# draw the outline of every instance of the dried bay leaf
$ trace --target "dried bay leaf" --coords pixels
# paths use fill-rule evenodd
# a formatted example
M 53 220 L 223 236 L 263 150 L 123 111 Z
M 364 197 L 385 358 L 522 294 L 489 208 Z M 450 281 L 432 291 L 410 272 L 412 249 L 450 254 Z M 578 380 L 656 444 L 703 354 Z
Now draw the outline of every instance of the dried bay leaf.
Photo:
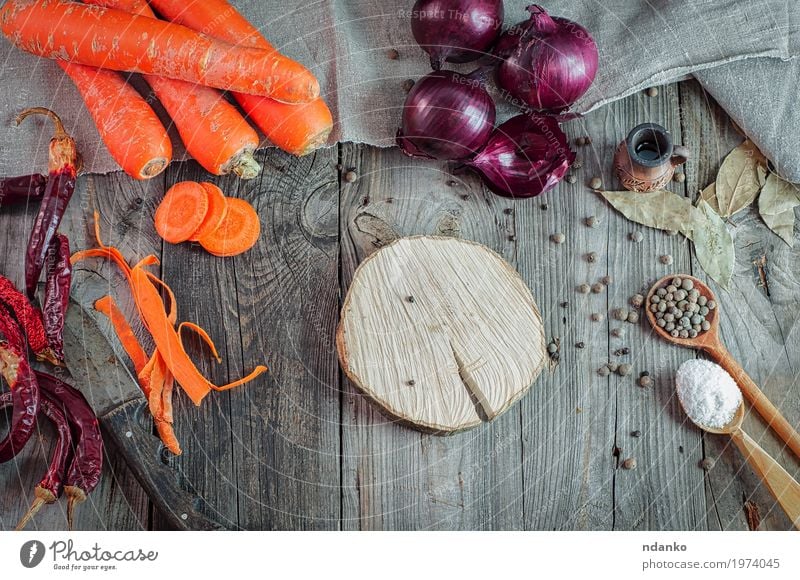
M 716 194 L 716 182 L 713 182 L 700 192 L 699 199 L 706 201 L 718 215 L 720 211 Z
M 769 228 L 789 245 L 793 247 L 795 215 L 794 208 L 800 204 L 800 189 L 795 185 L 781 179 L 776 175 L 771 173 L 767 178 L 759 198 L 759 212 L 762 218 Z
M 697 208 L 703 217 L 695 219 L 694 237 L 695 251 L 698 261 L 707 274 L 722 286 L 727 287 L 732 277 L 735 259 L 734 248 L 732 237 L 721 217 L 717 214 L 707 202 L 700 200 Z
M 750 140 L 746 140 L 741 144 L 732 150 L 723 161 L 715 182 L 716 213 L 723 218 L 727 218 L 747 207 L 754 201 L 762 185 L 765 173 L 764 168 L 767 164 L 766 158 Z M 715 205 L 707 201 L 713 210 Z
M 643 225 L 663 230 L 674 230 L 679 231 L 691 240 L 697 210 L 687 198 L 666 190 L 658 190 L 652 192 L 640 193 L 628 191 L 599 191 L 598 193 L 603 197 L 618 211 L 630 220 Z

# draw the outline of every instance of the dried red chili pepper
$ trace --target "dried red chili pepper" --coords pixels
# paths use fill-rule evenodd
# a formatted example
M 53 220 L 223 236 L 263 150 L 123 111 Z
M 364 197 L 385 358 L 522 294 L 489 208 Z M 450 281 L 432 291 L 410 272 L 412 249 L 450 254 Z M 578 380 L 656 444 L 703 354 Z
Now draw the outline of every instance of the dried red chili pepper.
M 60 119 L 54 112 L 41 107 L 27 109 L 17 116 L 17 125 L 30 115 L 39 114 L 48 116 L 55 125 L 55 133 L 49 144 L 49 174 L 43 198 L 33 228 L 26 253 L 25 274 L 26 291 L 29 298 L 33 299 L 51 240 L 55 235 L 75 188 L 77 173 L 80 166 L 80 158 L 77 152 L 75 141 L 66 133 Z
M 33 307 L 26 297 L 18 290 L 10 280 L 0 274 L 0 304 L 4 304 L 13 314 L 24 330 L 28 343 L 36 356 L 40 360 L 46 360 L 57 365 L 62 364 L 51 348 L 45 330 L 42 314 L 37 308 Z M 24 341 L 20 346 L 24 352 Z
M 0 333 L 5 337 L 5 341 L 0 341 L 0 373 L 5 379 L 11 389 L 13 409 L 9 432 L 0 443 L 0 463 L 10 460 L 24 447 L 34 431 L 40 401 L 38 383 L 35 375 L 28 362 L 24 340 L 16 321 L 5 307 L 0 306 Z
M 62 404 L 62 409 L 71 427 L 74 445 L 74 458 L 67 472 L 64 490 L 68 498 L 68 508 L 67 513 L 69 529 L 72 528 L 74 509 L 76 505 L 86 500 L 88 494 L 96 488 L 102 475 L 103 455 L 103 442 L 97 418 L 82 393 L 70 385 L 51 375 L 36 370 L 36 376 L 43 391 Z
M 47 340 L 52 353 L 59 362 L 63 364 L 64 358 L 63 335 L 64 326 L 69 300 L 72 272 L 70 257 L 70 250 L 68 238 L 62 234 L 58 234 L 52 239 L 46 262 L 46 279 L 45 294 L 43 310 L 44 328 Z
M 29 510 L 21 519 L 16 529 L 19 530 L 23 529 L 29 520 L 36 515 L 43 505 L 54 503 L 62 495 L 67 466 L 71 458 L 72 438 L 68 422 L 63 412 L 53 400 L 43 394 L 40 401 L 40 413 L 47 417 L 56 428 L 57 439 L 52 451 L 51 459 L 47 470 L 44 476 L 34 489 L 34 500 Z M 0 410 L 13 404 L 12 393 L 2 393 L 0 397 Z
M 24 176 L 0 179 L 0 206 L 11 205 L 24 202 L 37 201 L 43 197 L 47 180 L 45 176 L 38 174 Z

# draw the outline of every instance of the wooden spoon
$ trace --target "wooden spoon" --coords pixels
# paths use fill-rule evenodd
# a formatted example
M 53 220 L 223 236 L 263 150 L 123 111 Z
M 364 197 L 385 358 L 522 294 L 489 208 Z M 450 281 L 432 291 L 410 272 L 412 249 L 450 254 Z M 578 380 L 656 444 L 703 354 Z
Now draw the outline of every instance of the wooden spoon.
M 732 439 L 748 462 L 768 488 L 796 528 L 800 530 L 800 484 L 742 429 L 742 424 L 744 416 L 744 405 L 740 404 L 732 420 L 726 425 L 721 428 L 714 428 L 699 423 L 687 412 L 690 419 L 696 426 L 710 433 L 730 435 Z M 682 408 L 686 409 L 681 400 Z
M 710 288 L 699 279 L 686 275 L 670 275 L 659 280 L 651 288 L 646 299 L 645 306 L 647 317 L 657 334 L 668 341 L 684 347 L 703 350 L 732 376 L 745 397 L 768 424 L 793 452 L 800 459 L 800 435 L 763 393 L 723 345 L 719 336 L 719 302 Z M 711 325 L 709 330 L 702 332 L 695 338 L 678 338 L 671 336 L 669 332 L 658 326 L 655 314 L 650 309 L 650 299 L 658 289 L 667 285 L 675 277 L 692 280 L 695 289 L 709 300 L 714 300 L 718 307 L 709 311 L 706 319 Z

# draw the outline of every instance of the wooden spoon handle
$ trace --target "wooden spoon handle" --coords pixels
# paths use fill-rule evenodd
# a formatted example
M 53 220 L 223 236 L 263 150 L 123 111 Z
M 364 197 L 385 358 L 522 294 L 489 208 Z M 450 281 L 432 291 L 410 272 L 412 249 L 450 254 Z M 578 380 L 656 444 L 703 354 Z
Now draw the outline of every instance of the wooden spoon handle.
M 769 489 L 797 529 L 800 529 L 800 484 L 747 434 L 740 429 L 731 433 L 732 438 L 749 463 Z
M 744 396 L 775 432 L 787 445 L 799 459 L 800 457 L 800 435 L 763 393 L 732 356 L 721 344 L 707 349 L 712 358 L 726 370 L 736 381 Z

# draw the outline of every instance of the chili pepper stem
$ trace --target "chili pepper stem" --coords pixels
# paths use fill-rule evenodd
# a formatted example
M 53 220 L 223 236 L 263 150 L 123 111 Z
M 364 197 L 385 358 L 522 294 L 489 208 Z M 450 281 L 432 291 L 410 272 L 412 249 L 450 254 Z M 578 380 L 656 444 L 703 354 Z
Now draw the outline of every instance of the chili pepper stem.
M 65 486 L 64 491 L 68 498 L 67 514 L 68 528 L 69 532 L 73 530 L 74 514 L 75 507 L 87 499 L 87 495 L 81 488 L 74 486 Z
M 17 115 L 16 120 L 16 124 L 19 125 L 28 117 L 32 115 L 39 114 L 47 116 L 52 120 L 55 126 L 55 131 L 54 138 L 59 139 L 68 137 L 60 117 L 52 111 L 43 107 L 33 107 L 24 110 Z
M 38 513 L 42 506 L 53 503 L 58 499 L 50 491 L 38 486 L 35 489 L 35 498 L 29 510 L 25 513 L 17 525 L 15 529 L 19 531 L 23 530 L 31 519 Z

